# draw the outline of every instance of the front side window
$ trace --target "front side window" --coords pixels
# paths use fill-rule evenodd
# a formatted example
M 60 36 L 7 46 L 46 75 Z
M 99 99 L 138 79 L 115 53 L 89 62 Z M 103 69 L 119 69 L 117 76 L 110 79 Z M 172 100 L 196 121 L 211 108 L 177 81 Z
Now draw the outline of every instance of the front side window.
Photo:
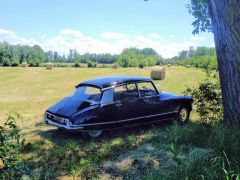
M 115 97 L 116 101 L 122 101 L 134 99 L 139 98 L 139 94 L 135 83 L 129 83 L 131 84 L 127 84 L 116 87 L 114 91 L 115 93 Z
M 101 98 L 101 92 L 100 88 L 89 86 L 82 86 L 78 87 L 75 91 L 72 96 L 76 98 L 84 101 L 88 101 L 99 102 Z
M 152 96 L 157 94 L 157 92 L 152 83 L 153 82 L 140 82 L 139 84 L 138 82 L 138 87 L 141 97 Z

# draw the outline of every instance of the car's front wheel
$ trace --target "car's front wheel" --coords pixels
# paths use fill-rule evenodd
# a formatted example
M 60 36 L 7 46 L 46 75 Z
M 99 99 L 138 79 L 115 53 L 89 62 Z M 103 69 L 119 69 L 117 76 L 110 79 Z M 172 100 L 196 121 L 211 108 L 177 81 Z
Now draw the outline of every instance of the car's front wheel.
M 188 122 L 190 114 L 190 111 L 188 107 L 186 106 L 182 106 L 179 108 L 178 115 L 178 122 L 182 125 L 186 124 Z
M 91 131 L 83 132 L 82 134 L 85 139 L 96 139 L 101 137 L 103 133 L 103 131 L 101 130 L 93 130 Z

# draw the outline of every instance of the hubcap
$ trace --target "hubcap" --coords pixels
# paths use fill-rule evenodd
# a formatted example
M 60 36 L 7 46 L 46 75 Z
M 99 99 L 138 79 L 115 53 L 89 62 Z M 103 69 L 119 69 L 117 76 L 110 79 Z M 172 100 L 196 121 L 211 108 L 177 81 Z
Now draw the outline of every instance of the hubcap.
M 94 138 L 95 138 L 101 135 L 102 131 L 100 130 L 92 130 L 94 131 L 89 131 L 89 135 Z
M 186 108 L 182 108 L 184 109 L 181 109 L 180 114 L 180 118 L 182 121 L 186 121 L 187 119 L 188 114 L 188 110 Z

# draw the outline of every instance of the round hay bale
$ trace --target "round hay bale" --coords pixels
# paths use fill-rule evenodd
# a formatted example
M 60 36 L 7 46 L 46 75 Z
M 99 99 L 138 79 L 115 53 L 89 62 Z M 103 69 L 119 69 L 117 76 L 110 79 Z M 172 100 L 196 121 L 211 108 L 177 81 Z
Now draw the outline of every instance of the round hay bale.
M 186 65 L 187 69 L 188 68 L 192 67 L 190 65 Z
M 24 68 L 28 68 L 28 63 L 27 62 L 23 62 L 20 66 Z
M 165 68 L 161 67 L 154 67 L 153 69 L 152 67 L 151 74 L 151 78 L 154 80 L 164 80 L 165 78 L 166 72 Z
M 118 64 L 114 64 L 112 67 L 112 69 L 118 69 L 119 65 L 118 67 Z
M 171 67 L 171 64 L 167 64 L 168 67 Z
M 53 63 L 46 63 L 46 69 L 49 70 L 53 69 Z

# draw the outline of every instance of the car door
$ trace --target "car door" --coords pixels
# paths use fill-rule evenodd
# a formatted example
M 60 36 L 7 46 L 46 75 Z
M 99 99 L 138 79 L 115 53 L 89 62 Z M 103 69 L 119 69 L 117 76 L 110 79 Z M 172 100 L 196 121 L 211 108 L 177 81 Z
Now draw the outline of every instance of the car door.
M 98 118 L 97 118 L 100 124 L 102 129 L 112 129 L 116 127 L 117 113 L 118 113 L 116 108 L 116 104 L 114 101 L 114 90 L 112 89 L 108 89 L 103 92 L 100 104 L 100 106 L 98 109 Z
M 141 106 L 143 114 L 143 116 L 145 116 L 146 121 L 148 121 L 155 118 L 156 117 L 160 116 L 160 114 L 164 113 L 164 107 L 163 103 L 160 98 L 159 94 L 155 87 L 151 81 L 146 81 L 148 82 L 140 82 L 137 84 L 141 98 Z
M 141 116 L 139 106 L 140 101 L 141 101 L 137 87 L 135 83 L 130 83 L 122 85 L 116 87 L 114 90 L 115 100 L 118 114 L 117 119 L 117 126 L 120 127 L 134 125 L 132 124 L 138 123 L 139 116 L 140 118 Z
M 138 85 L 137 83 L 140 94 L 142 102 L 142 110 L 144 113 L 144 115 L 148 121 L 156 121 L 158 120 L 171 118 L 176 114 L 172 113 L 174 105 L 174 101 L 162 99 L 159 93 L 152 82 L 148 81 L 150 82 L 139 82 Z

